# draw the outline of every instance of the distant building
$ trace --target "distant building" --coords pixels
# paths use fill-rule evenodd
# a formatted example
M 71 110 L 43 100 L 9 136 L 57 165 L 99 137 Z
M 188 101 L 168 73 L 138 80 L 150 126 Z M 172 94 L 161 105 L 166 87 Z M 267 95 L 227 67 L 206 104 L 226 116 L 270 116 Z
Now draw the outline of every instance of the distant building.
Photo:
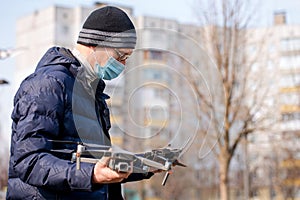
M 271 73 L 266 76 L 269 89 L 273 91 L 274 96 L 270 96 L 268 102 L 272 109 L 273 114 L 270 118 L 275 119 L 271 129 L 264 132 L 257 133 L 250 136 L 249 154 L 250 172 L 250 179 L 252 190 L 251 196 L 258 198 L 263 196 L 264 198 L 271 199 L 276 195 L 277 199 L 300 198 L 299 187 L 300 189 L 300 174 L 295 172 L 296 168 L 299 172 L 300 151 L 299 147 L 300 129 L 300 32 L 300 25 L 288 24 L 286 20 L 286 13 L 282 11 L 274 13 L 274 24 L 270 27 L 258 28 L 251 30 L 252 34 L 252 45 L 247 47 L 253 51 L 256 51 L 255 47 L 262 45 L 261 58 L 260 62 L 254 65 L 259 74 L 264 76 L 261 68 L 266 69 Z M 263 37 L 264 41 L 263 44 L 257 44 L 253 41 Z

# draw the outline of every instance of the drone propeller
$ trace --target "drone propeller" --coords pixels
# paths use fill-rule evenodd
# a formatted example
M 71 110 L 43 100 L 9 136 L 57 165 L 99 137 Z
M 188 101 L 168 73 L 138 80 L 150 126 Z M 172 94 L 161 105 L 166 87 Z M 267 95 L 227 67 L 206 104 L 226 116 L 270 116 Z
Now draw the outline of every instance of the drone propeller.
M 188 167 L 184 164 L 182 163 L 181 163 L 177 160 L 176 160 L 171 164 L 174 166 Z
M 82 142 L 80 141 L 75 141 L 59 140 L 47 140 L 50 142 L 61 144 L 71 144 L 82 145 L 86 147 L 93 148 L 107 149 L 111 148 L 111 146 L 105 145 L 95 144 Z

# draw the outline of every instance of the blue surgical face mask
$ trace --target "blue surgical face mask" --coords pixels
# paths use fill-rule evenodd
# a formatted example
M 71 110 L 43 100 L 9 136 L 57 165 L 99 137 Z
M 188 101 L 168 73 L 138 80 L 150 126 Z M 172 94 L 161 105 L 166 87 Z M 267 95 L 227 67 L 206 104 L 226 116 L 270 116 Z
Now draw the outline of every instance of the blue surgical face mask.
M 97 61 L 95 67 L 95 71 L 99 78 L 106 80 L 110 80 L 115 78 L 120 75 L 123 70 L 124 70 L 125 66 L 114 58 L 110 56 L 108 60 L 104 66 L 101 66 Z

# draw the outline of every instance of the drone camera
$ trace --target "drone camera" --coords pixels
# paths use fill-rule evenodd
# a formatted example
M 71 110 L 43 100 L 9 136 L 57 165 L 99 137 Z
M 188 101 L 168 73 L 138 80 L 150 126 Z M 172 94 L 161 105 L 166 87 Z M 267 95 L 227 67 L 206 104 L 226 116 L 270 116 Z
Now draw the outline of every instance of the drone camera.
M 117 161 L 112 159 L 111 161 L 110 159 L 110 165 L 109 163 L 110 168 L 119 172 L 132 172 L 133 170 L 133 166 L 132 162 L 121 161 Z
M 118 163 L 115 167 L 117 171 L 122 172 L 130 172 L 132 170 L 130 165 L 128 163 L 124 162 L 119 162 L 121 163 Z

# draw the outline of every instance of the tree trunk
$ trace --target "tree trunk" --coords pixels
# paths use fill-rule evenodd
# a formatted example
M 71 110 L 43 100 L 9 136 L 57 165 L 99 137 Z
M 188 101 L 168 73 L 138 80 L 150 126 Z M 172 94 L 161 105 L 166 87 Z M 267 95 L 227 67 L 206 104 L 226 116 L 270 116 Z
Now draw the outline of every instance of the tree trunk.
M 229 158 L 229 154 L 224 152 L 221 152 L 219 156 L 219 164 L 220 164 L 219 168 L 220 184 L 219 182 L 220 195 L 220 199 L 223 200 L 228 200 L 230 199 L 229 194 L 229 189 L 228 172 L 230 159 Z

